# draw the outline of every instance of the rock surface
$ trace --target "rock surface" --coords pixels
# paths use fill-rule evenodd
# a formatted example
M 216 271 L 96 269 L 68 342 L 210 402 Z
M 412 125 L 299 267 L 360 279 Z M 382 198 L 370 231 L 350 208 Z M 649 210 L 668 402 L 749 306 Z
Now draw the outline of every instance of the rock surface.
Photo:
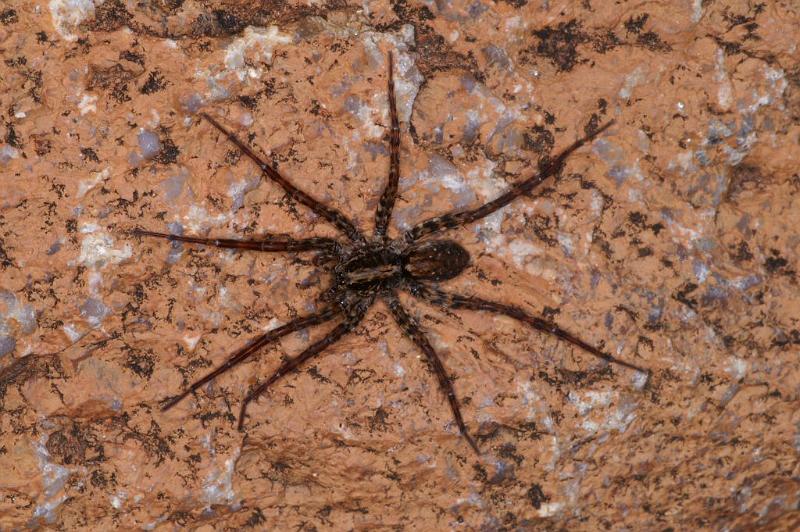
M 683 1 L 666 3 L 541 1 L 266 2 L 261 8 L 244 1 L 8 0 L 0 9 L 0 408 L 0 529 L 401 529 L 796 529 L 800 499 L 800 305 L 798 295 L 800 204 L 800 14 L 796 2 Z M 292 335 L 162 414 L 158 403 L 197 379 L 252 337 L 311 309 L 328 281 L 306 255 L 242 253 L 129 237 L 130 228 L 228 238 L 270 232 L 334 236 L 332 228 L 289 200 L 198 115 L 208 111 L 271 157 L 294 182 L 368 228 L 388 169 L 387 52 L 393 52 L 402 137 L 402 181 L 391 234 L 431 215 L 491 199 L 535 170 L 537 163 L 613 117 L 617 125 L 570 158 L 562 176 L 485 220 L 451 233 L 474 257 L 467 272 L 447 287 L 523 305 L 621 358 L 652 370 L 652 378 L 603 364 L 561 342 L 505 318 L 436 309 L 403 297 L 427 331 L 453 377 L 466 420 L 484 453 L 478 458 L 458 434 L 445 401 L 416 349 L 398 330 L 380 303 L 350 335 L 252 405 L 244 434 L 236 430 L 237 407 L 249 388 L 330 326 Z

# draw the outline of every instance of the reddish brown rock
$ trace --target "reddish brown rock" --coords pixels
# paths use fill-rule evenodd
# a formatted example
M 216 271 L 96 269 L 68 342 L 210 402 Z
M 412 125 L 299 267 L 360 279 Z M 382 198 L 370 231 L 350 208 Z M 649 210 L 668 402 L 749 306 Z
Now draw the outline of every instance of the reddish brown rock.
M 665 4 L 535 1 L 303 3 L 195 2 L 11 1 L 0 6 L 0 132 L 0 529 L 352 528 L 481 529 L 793 529 L 798 527 L 800 428 L 800 332 L 797 277 L 800 240 L 800 73 L 796 40 L 800 14 L 790 2 L 687 1 Z M 388 169 L 386 55 L 393 50 L 402 138 L 400 197 L 391 234 L 433 214 L 489 200 L 535 170 L 537 163 L 612 118 L 617 125 L 569 159 L 562 177 L 481 222 L 451 233 L 473 256 L 471 267 L 447 287 L 528 307 L 626 360 L 652 370 L 650 382 L 629 370 L 604 366 L 585 354 L 506 319 L 466 312 L 444 313 L 405 297 L 453 376 L 467 424 L 483 450 L 478 458 L 459 435 L 434 377 L 379 303 L 357 330 L 250 406 L 245 435 L 236 430 L 237 407 L 249 388 L 331 326 L 292 335 L 162 414 L 158 404 L 201 376 L 250 338 L 311 309 L 329 280 L 301 255 L 235 253 L 128 236 L 131 228 L 231 237 L 271 232 L 334 236 L 333 228 L 290 201 L 197 114 L 203 109 L 271 156 L 295 183 L 369 228 Z

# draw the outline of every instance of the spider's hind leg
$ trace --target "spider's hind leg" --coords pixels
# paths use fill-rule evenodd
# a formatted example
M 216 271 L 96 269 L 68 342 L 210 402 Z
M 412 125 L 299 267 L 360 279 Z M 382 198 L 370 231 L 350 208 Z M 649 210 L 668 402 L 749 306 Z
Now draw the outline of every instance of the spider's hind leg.
M 491 301 L 473 296 L 464 296 L 447 292 L 418 283 L 410 283 L 408 289 L 414 296 L 433 304 L 455 309 L 460 308 L 478 311 L 485 311 L 510 317 L 528 325 L 535 329 L 563 340 L 577 347 L 595 357 L 617 365 L 640 372 L 650 377 L 650 371 L 634 364 L 627 362 L 602 351 L 548 320 L 534 316 L 519 307 Z
M 441 389 L 446 395 L 457 425 L 462 435 L 477 454 L 481 454 L 477 444 L 468 431 L 464 422 L 452 383 L 442 363 L 433 347 L 416 322 L 405 310 L 397 298 L 395 294 L 383 296 L 395 320 L 404 332 L 425 355 L 437 378 Z

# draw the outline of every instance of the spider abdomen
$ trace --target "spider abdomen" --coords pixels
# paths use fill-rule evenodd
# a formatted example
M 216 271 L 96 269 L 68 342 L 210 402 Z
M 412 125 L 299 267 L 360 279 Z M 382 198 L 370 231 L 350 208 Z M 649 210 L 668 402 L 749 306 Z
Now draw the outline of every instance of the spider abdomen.
M 426 280 L 439 281 L 454 278 L 462 272 L 469 262 L 470 257 L 468 252 L 457 242 L 450 240 L 433 240 L 414 245 L 405 250 L 402 255 L 403 269 L 405 274 L 416 280 Z

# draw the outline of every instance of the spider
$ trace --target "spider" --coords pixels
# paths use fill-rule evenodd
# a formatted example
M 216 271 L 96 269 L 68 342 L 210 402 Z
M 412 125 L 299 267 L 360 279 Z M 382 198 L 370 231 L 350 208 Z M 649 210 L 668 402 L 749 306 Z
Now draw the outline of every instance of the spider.
M 571 144 L 554 158 L 542 161 L 533 175 L 519 182 L 495 199 L 475 208 L 450 212 L 421 221 L 395 239 L 390 239 L 387 230 L 398 192 L 400 145 L 400 131 L 393 77 L 393 55 L 388 53 L 388 99 L 391 125 L 389 132 L 390 153 L 388 179 L 377 205 L 373 235 L 368 237 L 338 210 L 324 204 L 298 188 L 251 148 L 207 113 L 199 114 L 260 168 L 264 176 L 281 186 L 288 196 L 307 207 L 338 229 L 345 239 L 321 237 L 295 238 L 278 234 L 268 234 L 256 239 L 222 239 L 185 236 L 135 229 L 135 235 L 222 248 L 268 252 L 317 252 L 317 261 L 331 276 L 330 287 L 320 296 L 319 311 L 296 318 L 253 339 L 229 356 L 225 362 L 178 394 L 162 401 L 162 412 L 170 409 L 187 396 L 249 358 L 264 347 L 291 333 L 335 319 L 340 321 L 326 336 L 310 345 L 298 355 L 284 360 L 271 376 L 244 396 L 238 419 L 238 429 L 243 430 L 247 407 L 277 381 L 324 351 L 356 327 L 376 300 L 383 300 L 399 327 L 424 355 L 446 397 L 458 428 L 472 449 L 480 456 L 478 446 L 466 427 L 452 383 L 442 362 L 415 318 L 411 316 L 398 299 L 398 291 L 404 291 L 421 300 L 448 309 L 465 309 L 509 316 L 538 331 L 555 336 L 604 361 L 648 374 L 644 369 L 599 350 L 546 318 L 532 315 L 519 307 L 477 297 L 461 295 L 440 289 L 437 283 L 457 277 L 470 262 L 470 254 L 456 241 L 439 237 L 443 231 L 478 221 L 533 190 L 549 177 L 558 174 L 571 154 L 611 126 L 613 119 Z

